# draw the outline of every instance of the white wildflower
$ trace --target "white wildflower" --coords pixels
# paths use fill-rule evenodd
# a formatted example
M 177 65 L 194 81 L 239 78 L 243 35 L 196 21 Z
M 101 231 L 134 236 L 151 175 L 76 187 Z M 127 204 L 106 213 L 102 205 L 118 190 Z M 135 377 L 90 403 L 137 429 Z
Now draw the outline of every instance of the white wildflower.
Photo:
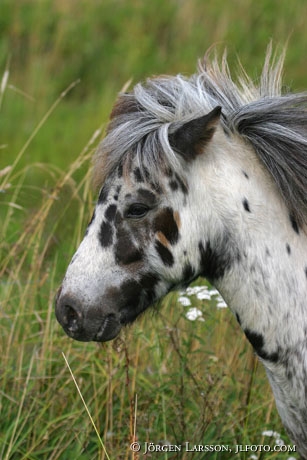
M 191 307 L 186 314 L 186 318 L 191 321 L 199 320 L 200 321 L 205 321 L 205 320 L 202 315 L 202 312 L 198 309 L 194 307 Z
M 191 304 L 191 302 L 189 298 L 185 296 L 180 296 L 178 299 L 178 301 L 182 304 L 180 305 L 186 306 L 190 306 Z

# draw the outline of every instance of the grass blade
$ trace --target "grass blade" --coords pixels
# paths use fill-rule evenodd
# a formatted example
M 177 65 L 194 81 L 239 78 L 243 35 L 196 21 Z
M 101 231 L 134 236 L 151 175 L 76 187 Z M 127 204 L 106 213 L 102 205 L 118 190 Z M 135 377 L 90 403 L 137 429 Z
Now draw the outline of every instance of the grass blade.
M 92 425 L 95 431 L 101 446 L 106 456 L 107 460 L 111 460 L 107 452 L 94 421 L 92 417 L 78 385 L 72 371 L 64 352 L 62 352 L 63 357 L 68 368 L 74 383 L 76 387 L 83 404 L 90 419 Z

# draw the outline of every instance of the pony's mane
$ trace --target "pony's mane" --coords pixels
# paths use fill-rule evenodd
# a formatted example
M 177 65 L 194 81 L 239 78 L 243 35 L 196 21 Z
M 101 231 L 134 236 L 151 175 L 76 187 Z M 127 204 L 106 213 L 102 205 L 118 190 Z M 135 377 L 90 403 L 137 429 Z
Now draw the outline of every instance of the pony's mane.
M 206 114 L 217 106 L 222 106 L 221 122 L 224 130 L 230 134 L 237 133 L 251 145 L 275 181 L 288 207 L 291 217 L 299 223 L 307 223 L 307 93 L 281 95 L 281 78 L 285 52 L 273 55 L 271 45 L 269 45 L 261 77 L 257 83 L 250 79 L 241 66 L 236 84 L 231 77 L 225 52 L 220 63 L 216 56 L 210 60 L 207 54 L 199 65 L 198 72 L 189 78 L 179 75 L 172 77 L 163 76 L 149 79 L 143 84 L 137 84 L 131 92 L 121 94 L 113 109 L 106 136 L 100 145 L 94 159 L 94 183 L 99 187 L 112 170 L 120 163 L 128 165 L 132 159 L 136 157 L 140 168 L 149 171 L 152 180 L 158 179 L 161 168 L 172 167 L 181 177 L 183 173 L 182 158 L 173 151 L 169 141 L 169 134 L 173 133 L 186 122 Z

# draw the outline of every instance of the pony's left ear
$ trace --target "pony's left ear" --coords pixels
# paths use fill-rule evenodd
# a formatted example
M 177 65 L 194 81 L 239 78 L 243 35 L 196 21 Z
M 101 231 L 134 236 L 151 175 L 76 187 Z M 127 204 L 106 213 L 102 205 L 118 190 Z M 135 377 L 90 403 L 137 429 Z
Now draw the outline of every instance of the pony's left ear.
M 221 107 L 218 106 L 209 113 L 186 123 L 173 133 L 169 135 L 169 140 L 170 146 L 187 160 L 194 159 L 197 155 L 201 154 L 205 146 L 212 138 L 221 114 Z

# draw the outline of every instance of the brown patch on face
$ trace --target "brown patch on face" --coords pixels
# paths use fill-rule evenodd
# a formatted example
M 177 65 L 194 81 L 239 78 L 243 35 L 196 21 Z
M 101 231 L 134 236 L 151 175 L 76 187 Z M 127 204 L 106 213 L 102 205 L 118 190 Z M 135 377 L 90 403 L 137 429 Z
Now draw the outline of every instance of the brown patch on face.
M 156 233 L 156 237 L 159 242 L 165 247 L 168 247 L 169 246 L 169 242 L 165 236 L 161 231 L 159 231 Z
M 179 237 L 178 226 L 175 220 L 173 211 L 170 207 L 166 207 L 161 210 L 156 216 L 153 222 L 153 228 L 155 233 L 160 232 L 163 234 L 170 244 L 174 244 L 177 243 Z
M 117 241 L 114 247 L 114 251 L 115 259 L 118 264 L 125 265 L 129 265 L 141 262 L 143 257 L 143 251 L 135 246 L 129 232 L 123 228 L 119 227 L 117 230 Z
M 173 216 L 179 230 L 181 227 L 181 222 L 180 215 L 178 211 L 174 211 Z

